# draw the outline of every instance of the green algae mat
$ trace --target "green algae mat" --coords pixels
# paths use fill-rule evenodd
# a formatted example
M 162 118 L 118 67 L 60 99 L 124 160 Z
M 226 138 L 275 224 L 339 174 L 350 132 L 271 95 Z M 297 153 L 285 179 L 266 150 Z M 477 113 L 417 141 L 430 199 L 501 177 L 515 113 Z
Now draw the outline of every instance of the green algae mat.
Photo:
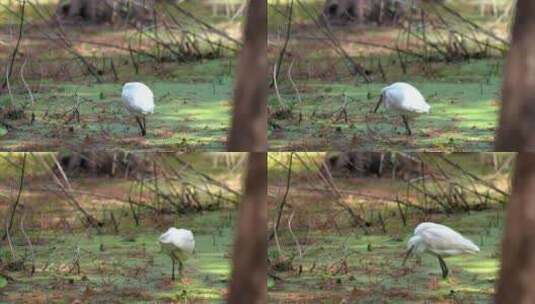
M 412 221 L 406 226 L 392 223 L 387 224 L 386 233 L 371 233 L 365 236 L 360 231 L 343 229 L 328 232 L 312 231 L 294 231 L 301 239 L 301 245 L 304 255 L 300 259 L 294 241 L 289 235 L 283 234 L 280 240 L 286 254 L 293 256 L 294 269 L 275 273 L 280 279 L 270 278 L 269 287 L 270 301 L 284 303 L 354 303 L 422 303 L 428 301 L 435 303 L 487 303 L 491 301 L 499 267 L 499 247 L 504 224 L 504 210 L 490 210 L 465 214 L 457 214 L 446 216 L 438 216 L 432 220 L 453 227 L 480 246 L 481 250 L 477 255 L 465 255 L 445 258 L 451 274 L 446 279 L 442 279 L 439 264 L 435 257 L 428 255 L 412 257 L 402 266 L 407 241 L 417 223 Z M 276 248 L 270 248 L 270 255 L 274 260 L 278 254 Z
M 35 273 L 29 277 L 29 271 L 9 271 L 11 278 L 6 282 L 0 278 L 0 298 L 10 303 L 16 302 L 39 303 L 46 302 L 59 303 L 88 302 L 124 303 L 171 302 L 188 303 L 193 302 L 210 303 L 219 303 L 223 301 L 230 276 L 230 254 L 232 247 L 234 214 L 229 211 L 220 211 L 192 216 L 184 216 L 176 219 L 175 227 L 187 227 L 194 232 L 196 245 L 195 254 L 185 262 L 183 276 L 171 281 L 171 259 L 161 252 L 157 237 L 167 228 L 160 229 L 143 227 L 119 227 L 119 233 L 84 231 L 66 233 L 62 231 L 28 231 L 32 236 L 35 253 Z M 3 250 L 2 254 L 8 255 L 8 251 Z M 25 247 L 25 243 L 14 246 Z M 122 212 L 116 212 L 118 216 L 122 216 Z M 126 210 L 124 216 L 129 216 Z
M 0 107 L 8 108 L 11 104 L 18 108 L 25 107 L 24 115 L 8 121 L 11 126 L 6 135 L 0 128 L 0 144 L 3 150 L 34 151 L 54 151 L 61 147 L 69 149 L 89 148 L 110 149 L 116 148 L 140 150 L 190 150 L 219 151 L 223 149 L 230 123 L 231 111 L 231 94 L 233 85 L 229 65 L 232 59 L 220 59 L 180 65 L 173 74 L 162 80 L 154 76 L 130 76 L 129 81 L 140 81 L 146 83 L 155 95 L 155 113 L 147 117 L 147 137 L 141 137 L 136 121 L 123 106 L 121 99 L 122 83 L 94 84 L 90 83 L 48 82 L 37 85 L 33 93 L 34 101 L 33 107 L 28 92 L 22 91 L 0 96 Z
M 314 151 L 352 150 L 366 151 L 389 150 L 442 151 L 492 151 L 501 100 L 501 79 L 497 72 L 501 67 L 501 59 L 488 59 L 440 66 L 432 77 L 414 73 L 405 75 L 395 74 L 385 82 L 357 83 L 351 79 L 345 78 L 330 81 L 317 79 L 309 80 L 299 79 L 295 80 L 298 96 L 294 87 L 287 82 L 279 88 L 280 100 L 275 93 L 270 99 L 271 112 L 269 142 L 272 150 L 283 151 Z M 408 82 L 418 88 L 431 106 L 430 114 L 420 115 L 411 121 L 412 136 L 407 136 L 400 116 L 384 110 L 382 106 L 377 113 L 372 113 L 380 94 L 382 88 L 396 81 Z M 284 104 L 282 112 L 280 98 Z

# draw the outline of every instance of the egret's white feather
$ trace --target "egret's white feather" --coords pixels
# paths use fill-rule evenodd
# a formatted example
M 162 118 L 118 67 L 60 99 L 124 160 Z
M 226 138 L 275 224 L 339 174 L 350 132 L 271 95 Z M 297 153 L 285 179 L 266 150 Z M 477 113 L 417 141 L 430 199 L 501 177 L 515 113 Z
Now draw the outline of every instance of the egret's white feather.
M 154 97 L 153 93 L 148 86 L 142 83 L 138 82 L 130 82 L 125 84 L 124 85 L 122 91 L 122 100 L 125 106 L 129 112 L 135 115 L 142 115 L 153 114 L 155 106 L 154 103 Z
M 164 233 L 159 237 L 159 241 L 162 247 L 162 249 L 174 259 L 178 259 L 181 261 L 183 261 L 189 257 L 193 252 L 195 247 L 195 243 L 194 239 L 193 234 L 190 230 L 183 229 L 179 229 L 171 227 Z
M 414 236 L 409 240 L 408 245 L 410 247 L 414 247 L 415 252 L 420 253 L 424 251 L 443 256 L 458 255 L 467 253 L 472 254 L 480 251 L 479 247 L 456 231 L 446 226 L 439 224 L 428 222 L 418 224 L 414 232 Z
M 425 100 L 421 93 L 413 86 L 407 83 L 398 82 L 382 89 L 381 93 L 383 97 L 385 108 L 406 115 L 410 115 L 428 113 L 431 107 Z

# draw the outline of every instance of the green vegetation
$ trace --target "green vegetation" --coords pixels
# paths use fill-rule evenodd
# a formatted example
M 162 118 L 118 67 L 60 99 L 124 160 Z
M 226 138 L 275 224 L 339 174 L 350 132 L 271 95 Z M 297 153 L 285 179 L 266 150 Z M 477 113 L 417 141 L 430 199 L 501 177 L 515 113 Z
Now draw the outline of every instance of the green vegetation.
M 475 242 L 481 248 L 481 252 L 472 256 L 458 256 L 445 259 L 452 273 L 446 281 L 442 279 L 439 265 L 436 258 L 426 255 L 409 260 L 404 268 L 401 264 L 406 250 L 406 242 L 415 225 L 424 219 L 415 216 L 405 227 L 399 219 L 387 221 L 386 234 L 378 231 L 365 235 L 353 229 L 343 228 L 336 231 L 294 231 L 298 237 L 307 238 L 310 243 L 304 244 L 305 254 L 302 260 L 295 256 L 293 262 L 294 268 L 302 267 L 303 271 L 301 275 L 297 275 L 297 269 L 281 275 L 284 281 L 271 281 L 270 296 L 272 300 L 296 302 L 305 300 L 326 303 L 338 303 L 343 299 L 365 303 L 374 303 L 386 301 L 390 303 L 412 303 L 426 300 L 435 302 L 456 300 L 467 303 L 479 303 L 491 301 L 498 269 L 499 252 L 497 252 L 502 234 L 504 211 L 496 210 L 446 216 L 435 216 L 427 219 L 453 227 Z M 283 236 L 282 247 L 296 256 L 295 245 L 289 236 Z M 277 255 L 276 249 L 272 247 L 269 252 L 272 257 Z
M 29 123 L 31 117 L 17 121 L 16 129 L 2 138 L 3 148 L 8 149 L 30 151 L 46 151 L 61 146 L 88 144 L 106 148 L 142 149 L 171 148 L 178 150 L 222 150 L 230 120 L 232 79 L 221 70 L 227 69 L 228 61 L 223 59 L 204 63 L 181 65 L 174 72 L 177 76 L 163 81 L 153 77 L 135 77 L 136 80 L 145 82 L 154 91 L 156 108 L 154 114 L 147 117 L 148 134 L 145 138 L 141 137 L 135 120 L 124 107 L 121 100 L 121 83 L 81 85 L 70 83 L 50 83 L 42 86 L 41 91 L 35 94 L 36 101 L 33 111 L 36 118 L 33 124 Z M 28 104 L 28 96 L 23 92 L 14 96 L 15 106 L 20 107 Z M 5 95 L 0 98 L 0 107 L 10 104 L 10 97 Z M 75 120 L 74 113 L 77 109 L 80 121 Z
M 333 149 L 384 150 L 388 149 L 401 150 L 409 149 L 439 151 L 449 150 L 458 151 L 478 151 L 491 150 L 497 121 L 498 105 L 496 98 L 500 85 L 499 79 L 495 78 L 488 83 L 464 81 L 461 85 L 459 80 L 447 81 L 442 80 L 434 81 L 409 80 L 405 78 L 403 81 L 409 82 L 419 88 L 432 107 L 430 114 L 422 115 L 410 122 L 414 133 L 412 137 L 407 137 L 400 116 L 380 110 L 377 114 L 370 113 L 377 102 L 381 89 L 387 83 L 378 83 L 356 86 L 350 83 L 333 85 L 321 83 L 307 84 L 304 90 L 312 93 L 302 94 L 302 104 L 292 100 L 289 105 L 298 115 L 292 119 L 274 120 L 283 130 L 284 135 L 272 130 L 270 143 L 273 148 L 279 150 L 287 149 L 291 150 L 314 149 L 328 150 Z M 344 122 L 343 115 L 339 110 L 345 101 L 349 101 L 346 106 L 348 121 Z M 272 97 L 272 105 L 276 103 Z
M 9 238 L 0 243 L 0 302 L 41 302 L 70 303 L 74 301 L 123 303 L 138 302 L 202 302 L 219 303 L 224 300 L 229 280 L 236 215 L 236 196 L 221 190 L 226 187 L 240 192 L 241 173 L 240 160 L 243 154 L 180 154 L 180 161 L 172 154 L 138 155 L 151 162 L 145 164 L 141 157 L 129 164 L 130 173 L 128 178 L 123 177 L 121 159 L 132 159 L 133 155 L 115 154 L 117 177 L 109 177 L 107 172 L 96 173 L 81 166 L 71 171 L 64 167 L 70 185 L 68 190 L 63 191 L 54 183 L 53 174 L 61 177 L 57 169 L 45 169 L 40 158 L 53 168 L 52 153 L 28 153 L 25 168 L 25 181 Z M 157 238 L 170 227 L 185 228 L 193 232 L 195 240 L 195 252 L 184 264 L 184 274 L 175 281 L 171 280 L 171 258 L 161 251 Z M 4 153 L 0 155 L 0 217 L 7 219 L 17 198 L 21 171 L 22 154 Z M 102 153 L 86 161 L 99 162 L 99 170 L 104 170 L 111 155 Z M 98 224 L 91 226 L 82 212 L 73 206 L 78 203 Z M 218 181 L 212 183 L 197 172 L 205 174 Z M 186 169 L 186 163 L 195 169 Z
M 154 223 L 147 223 L 144 228 L 128 224 L 121 224 L 118 233 L 108 231 L 100 233 L 82 230 L 67 234 L 63 230 L 51 231 L 28 230 L 29 236 L 33 241 L 35 253 L 35 274 L 30 277 L 27 272 L 9 272 L 15 281 L 8 283 L 2 290 L 4 300 L 15 302 L 23 298 L 27 301 L 71 302 L 75 300 L 119 302 L 138 301 L 207 301 L 218 302 L 222 300 L 229 276 L 230 266 L 228 259 L 233 232 L 233 213 L 223 211 L 202 215 L 179 217 L 174 224 L 179 227 L 187 227 L 195 232 L 196 253 L 186 261 L 183 278 L 171 282 L 171 259 L 166 255 L 161 253 L 157 237 L 168 228 Z M 122 223 L 129 214 L 127 210 L 114 212 Z M 16 244 L 16 251 L 24 250 L 26 243 Z M 8 258 L 9 251 L 2 247 L 3 259 Z
M 426 37 L 440 52 L 431 46 L 424 47 L 417 38 L 408 35 L 403 29 L 394 27 L 360 26 L 330 27 L 331 38 L 316 24 L 311 21 L 311 12 L 319 12 L 323 6 L 321 0 L 294 6 L 294 17 L 291 35 L 280 70 L 277 86 L 273 86 L 272 94 L 270 98 L 269 142 L 272 150 L 313 151 L 345 150 L 374 151 L 378 150 L 457 151 L 492 151 L 501 99 L 501 77 L 504 59 L 502 51 L 492 50 L 477 51 L 481 48 L 469 41 L 463 46 L 473 51 L 472 58 L 456 57 L 445 59 L 443 52 L 450 52 L 449 46 L 441 44 L 448 32 L 428 32 Z M 420 90 L 431 106 L 431 112 L 417 117 L 411 122 L 413 136 L 406 135 L 400 116 L 386 112 L 382 108 L 376 113 L 372 113 L 383 87 L 399 81 L 410 83 Z M 285 36 L 282 30 L 287 25 L 285 5 L 276 6 L 273 2 L 271 9 L 270 29 L 275 47 L 269 50 L 270 61 L 274 63 L 278 60 Z M 488 18 L 476 21 L 483 26 L 487 25 L 498 32 L 500 37 L 505 36 L 504 23 L 495 24 L 496 19 Z M 368 83 L 354 70 L 348 58 L 363 67 L 369 79 Z M 456 26 L 455 31 L 467 30 L 459 22 L 449 21 Z M 339 44 L 334 48 L 332 38 Z M 403 51 L 396 52 L 397 47 Z
M 435 202 L 414 191 L 408 191 L 409 187 L 401 178 L 343 175 L 337 171 L 333 181 L 339 194 L 339 199 L 317 176 L 317 168 L 312 163 L 321 161 L 326 154 L 312 153 L 299 153 L 293 157 L 291 185 L 277 235 L 270 242 L 269 255 L 271 263 L 271 274 L 268 286 L 270 301 L 289 303 L 313 302 L 332 303 L 348 302 L 369 303 L 386 302 L 390 303 L 441 302 L 486 303 L 492 299 L 499 266 L 500 244 L 505 222 L 505 209 L 503 204 L 491 201 L 485 206 L 468 211 L 421 211 L 418 207 L 430 208 Z M 430 255 L 410 258 L 404 267 L 402 263 L 406 250 L 406 243 L 417 224 L 426 221 L 440 223 L 451 227 L 470 239 L 482 249 L 478 254 L 447 257 L 446 262 L 451 270 L 447 280 L 442 279 L 439 264 L 436 258 Z M 498 173 L 488 162 L 492 155 L 483 155 L 476 153 L 459 153 L 446 155 L 448 159 L 460 165 L 465 170 L 503 189 L 507 189 L 511 166 L 507 165 Z M 270 153 L 269 190 L 273 202 L 269 217 L 273 228 L 279 204 L 285 192 L 287 168 L 280 164 L 288 165 L 289 153 Z M 422 159 L 436 170 L 438 163 L 451 180 L 443 180 L 440 185 L 448 189 L 450 181 L 469 186 L 474 181 L 447 166 L 434 154 L 421 154 Z M 349 206 L 364 224 L 364 228 L 354 224 L 352 218 L 342 206 Z M 428 180 L 425 189 L 440 196 L 437 185 Z M 499 164 L 506 164 L 510 154 L 501 154 L 496 157 Z M 479 200 L 473 195 L 465 195 L 471 205 Z M 474 188 L 485 193 L 480 184 L 475 182 Z M 405 205 L 408 200 L 414 203 L 416 207 Z M 404 205 L 396 204 L 397 197 Z M 302 166 L 301 159 L 309 166 Z M 434 176 L 441 180 L 440 174 Z
M 230 123 L 233 76 L 239 44 L 243 17 L 235 11 L 240 8 L 239 1 L 209 1 L 187 2 L 179 4 L 182 10 L 191 12 L 195 18 L 189 18 L 173 7 L 161 10 L 158 19 L 162 23 L 157 27 L 147 25 L 139 29 L 123 24 L 67 24 L 59 32 L 57 26 L 34 26 L 54 17 L 57 1 L 38 1 L 28 5 L 26 12 L 26 28 L 8 85 L 0 96 L 0 142 L 4 150 L 27 151 L 46 151 L 77 147 L 107 149 L 118 147 L 130 150 L 140 150 L 223 151 Z M 155 94 L 155 113 L 147 117 L 147 137 L 140 136 L 135 119 L 128 114 L 121 101 L 122 83 L 131 81 L 145 82 Z M 8 62 L 16 43 L 16 36 L 10 34 L 18 21 L 19 7 L 13 2 L 11 7 L 1 4 L 0 9 L 0 60 Z M 220 35 L 197 22 L 195 17 L 225 34 Z

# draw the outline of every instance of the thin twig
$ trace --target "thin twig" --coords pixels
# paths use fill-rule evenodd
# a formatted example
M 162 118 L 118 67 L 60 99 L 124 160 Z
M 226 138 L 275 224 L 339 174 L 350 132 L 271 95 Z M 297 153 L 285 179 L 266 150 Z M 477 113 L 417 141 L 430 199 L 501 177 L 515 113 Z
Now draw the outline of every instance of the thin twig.
M 293 79 L 292 76 L 292 70 L 295 60 L 292 60 L 288 69 L 288 77 L 290 82 L 296 93 L 298 100 L 298 101 L 301 105 L 302 102 L 302 99 L 299 91 L 296 84 Z
M 6 224 L 6 230 L 4 235 L 2 239 L 5 240 L 9 233 L 10 233 L 13 223 L 15 213 L 20 201 L 22 192 L 23 190 L 25 174 L 26 163 L 27 157 L 27 153 L 24 153 L 21 168 L 21 173 L 19 182 L 19 186 L 18 193 L 16 199 L 11 208 L 11 210 L 9 220 Z
M 21 216 L 20 225 L 20 229 L 25 239 L 28 244 L 31 254 L 32 266 L 30 275 L 32 276 L 34 274 L 35 270 L 35 251 L 32 244 L 31 240 L 27 234 L 26 233 L 24 227 L 25 209 L 23 209 L 23 212 Z
M 10 62 L 7 68 L 6 77 L 3 84 L 2 85 L 2 89 L 6 88 L 8 84 L 8 80 L 9 78 L 12 74 L 13 67 L 16 56 L 19 50 L 20 44 L 23 36 L 23 32 L 24 20 L 25 12 L 26 0 L 23 0 L 21 6 L 21 14 L 20 19 L 18 36 L 16 44 L 11 56 Z
M 290 216 L 288 220 L 288 228 L 291 235 L 295 242 L 298 252 L 299 257 L 301 260 L 302 262 L 303 256 L 302 249 L 298 239 L 293 232 L 291 225 L 293 218 L 295 214 L 295 209 Z
M 287 108 L 281 97 L 278 86 L 277 81 L 277 65 L 274 65 L 273 68 L 273 75 L 272 81 L 273 79 L 273 85 L 275 89 L 276 95 L 279 102 L 280 106 L 281 109 L 285 109 Z
M 510 196 L 509 195 L 509 194 L 505 192 L 493 185 L 471 173 L 466 170 L 460 166 L 456 163 L 448 159 L 442 155 L 438 154 L 438 157 L 450 165 L 459 170 L 468 176 L 495 191 L 501 194 L 506 197 Z
M 26 81 L 24 77 L 24 68 L 27 62 L 27 59 L 25 59 L 21 67 L 20 72 L 20 76 L 23 83 L 23 84 L 28 92 L 29 96 L 30 96 L 32 108 L 34 106 L 35 100 L 30 87 Z
M 279 227 L 282 214 L 284 208 L 287 202 L 287 199 L 289 192 L 291 184 L 292 169 L 292 165 L 294 153 L 292 152 L 290 155 L 287 174 L 286 187 L 285 192 L 281 201 L 278 208 L 277 219 L 271 235 L 268 240 L 271 240 L 277 232 L 277 231 Z
M 291 35 L 291 30 L 293 11 L 293 6 L 294 2 L 295 1 L 291 0 L 288 5 L 288 14 L 287 29 L 285 39 L 283 46 L 280 51 L 276 65 L 276 67 L 274 70 L 273 81 L 271 85 L 272 88 L 276 83 L 278 79 L 280 72 L 281 67 Z

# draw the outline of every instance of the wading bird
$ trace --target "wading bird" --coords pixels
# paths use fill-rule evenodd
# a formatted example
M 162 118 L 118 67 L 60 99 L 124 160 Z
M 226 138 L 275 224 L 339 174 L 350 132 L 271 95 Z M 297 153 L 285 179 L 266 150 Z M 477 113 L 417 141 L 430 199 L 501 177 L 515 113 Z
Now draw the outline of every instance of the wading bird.
M 423 96 L 416 88 L 409 84 L 401 82 L 397 82 L 382 89 L 379 100 L 374 110 L 375 113 L 384 101 L 384 105 L 387 110 L 391 110 L 401 115 L 408 135 L 412 134 L 409 124 L 409 118 L 425 113 L 428 113 L 431 107 L 426 102 Z
M 122 91 L 122 100 L 124 104 L 127 109 L 135 118 L 141 130 L 141 135 L 144 136 L 146 135 L 146 121 L 145 116 L 154 112 L 154 98 L 153 93 L 148 86 L 142 83 L 138 82 L 129 82 L 124 84 Z
M 417 226 L 412 237 L 408 240 L 408 250 L 402 264 L 404 265 L 408 257 L 413 253 L 419 254 L 424 253 L 432 254 L 438 258 L 442 271 L 443 278 L 447 277 L 449 271 L 443 257 L 456 255 L 469 254 L 474 254 L 480 251 L 479 247 L 477 246 L 471 241 L 465 238 L 461 234 L 446 226 L 429 222 L 424 222 Z
M 190 230 L 183 229 L 179 229 L 172 227 L 159 237 L 159 241 L 163 252 L 170 256 L 172 263 L 172 280 L 175 280 L 175 263 L 178 262 L 179 268 L 179 273 L 182 277 L 182 273 L 183 265 L 184 261 L 193 253 L 195 245 L 193 234 Z

